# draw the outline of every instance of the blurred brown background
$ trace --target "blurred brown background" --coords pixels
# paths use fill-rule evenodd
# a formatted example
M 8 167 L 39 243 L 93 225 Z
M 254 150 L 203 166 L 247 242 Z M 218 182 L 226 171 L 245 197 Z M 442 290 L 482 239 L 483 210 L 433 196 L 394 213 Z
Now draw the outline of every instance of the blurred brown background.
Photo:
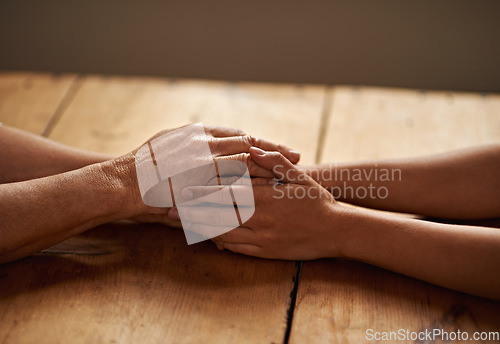
M 149 75 L 237 80 L 373 85 L 475 91 L 500 91 L 500 2 L 484 0 L 411 1 L 391 0 L 301 1 L 297 0 L 253 1 L 222 0 L 204 1 L 186 0 L 164 1 L 101 0 L 71 1 L 54 0 L 36 1 L 13 1 L 1 0 L 0 5 L 0 70 L 10 70 Z

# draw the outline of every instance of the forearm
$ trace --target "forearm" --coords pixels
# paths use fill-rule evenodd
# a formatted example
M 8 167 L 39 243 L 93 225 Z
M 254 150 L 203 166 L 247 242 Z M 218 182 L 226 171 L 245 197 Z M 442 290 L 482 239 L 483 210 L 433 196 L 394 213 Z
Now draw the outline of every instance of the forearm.
M 115 162 L 110 162 L 92 165 L 81 169 L 49 177 L 22 182 L 0 185 L 0 263 L 14 260 L 40 250 L 86 230 L 104 223 L 137 215 L 137 210 L 130 206 L 130 198 L 134 196 L 134 189 L 130 182 L 130 161 L 120 159 Z
M 500 261 L 500 230 L 491 228 L 437 224 L 430 222 L 380 214 L 370 210 L 345 208 L 342 214 L 343 223 L 341 255 L 347 258 L 361 261 L 445 287 L 456 290 L 495 299 L 500 299 L 500 269 L 498 265 Z
M 21 181 L 49 176 L 81 168 L 88 165 L 105 161 L 111 159 L 112 157 L 102 154 L 81 150 L 63 145 L 36 135 L 31 134 L 17 129 L 5 126 L 0 126 L 0 184 L 5 183 Z
M 483 218 L 491 218 L 500 216 L 500 177 L 500 145 L 492 145 L 426 157 L 400 160 L 353 163 L 344 163 L 332 165 L 319 165 L 306 168 L 307 173 L 331 192 L 339 200 L 366 207 L 384 210 L 412 213 L 427 216 L 468 219 Z

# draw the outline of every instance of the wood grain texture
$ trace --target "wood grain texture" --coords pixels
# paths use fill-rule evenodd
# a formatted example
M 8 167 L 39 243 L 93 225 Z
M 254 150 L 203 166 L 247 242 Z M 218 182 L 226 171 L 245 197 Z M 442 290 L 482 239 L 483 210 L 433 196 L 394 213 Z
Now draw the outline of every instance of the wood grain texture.
M 375 342 L 366 340 L 366 331 L 397 331 L 401 329 L 416 331 L 439 329 L 447 331 L 467 331 L 471 336 L 476 331 L 500 331 L 500 303 L 452 291 L 365 264 L 340 260 L 330 259 L 303 263 L 297 297 L 291 333 L 291 343 L 356 343 Z M 370 159 L 395 158 L 428 154 L 481 144 L 500 141 L 500 95 L 465 94 L 377 88 L 336 87 L 332 91 L 329 125 L 326 131 L 325 144 L 322 148 L 322 162 L 349 161 Z M 404 341 L 390 340 L 382 343 L 399 343 Z
M 370 329 L 376 332 L 406 330 L 417 332 L 428 330 L 441 329 L 448 332 L 465 331 L 471 336 L 477 331 L 500 331 L 500 303 L 456 292 L 442 288 L 388 271 L 361 263 L 339 260 L 329 259 L 312 262 L 304 262 L 300 280 L 291 335 L 291 343 L 340 343 L 345 344 L 368 343 L 376 343 L 376 340 L 367 340 L 366 331 Z M 432 341 L 379 340 L 380 343 L 427 343 Z M 453 343 L 469 343 L 473 341 L 447 341 Z M 490 340 L 483 343 L 498 343 L 498 341 Z M 447 343 L 438 339 L 435 343 Z
M 210 242 L 187 246 L 183 232 L 158 225 L 140 225 L 120 223 L 100 227 L 55 246 L 36 255 L 0 267 L 0 331 L 2 343 L 223 343 L 281 343 L 284 335 L 289 298 L 295 267 L 293 262 L 268 261 L 220 251 Z
M 100 227 L 48 249 L 37 255 L 0 267 L 0 338 L 7 343 L 89 343 L 135 343 L 139 342 L 158 343 L 281 343 L 284 337 L 291 293 L 296 269 L 295 263 L 257 259 L 219 251 L 209 242 L 187 246 L 182 231 L 154 225 L 128 224 L 115 224 Z M 122 154 L 136 147 L 160 130 L 193 122 L 239 127 L 250 133 L 292 146 L 302 151 L 305 160 L 311 162 L 315 156 L 325 87 L 314 86 L 235 84 L 202 81 L 88 76 L 81 80 L 81 86 L 51 132 L 51 138 L 73 146 L 114 154 Z
M 51 74 L 17 73 L 10 73 L 4 72 L 0 74 L 0 122 L 21 129 L 37 134 L 42 134 L 49 121 L 56 111 L 73 83 L 75 82 L 76 75 L 65 75 L 55 76 Z
M 328 129 L 326 131 L 325 144 L 322 148 L 322 162 L 408 157 L 434 153 L 500 141 L 500 95 L 450 92 L 437 92 L 399 89 L 336 87 L 333 89 Z
M 296 267 L 293 262 L 269 261 L 218 251 L 209 241 L 187 247 L 182 231 L 159 226 L 124 222 L 102 226 L 29 257 L 0 267 L 0 343 L 134 343 L 138 342 L 233 343 L 282 343 L 285 334 L 287 315 Z M 304 163 L 314 163 L 326 87 L 164 79 L 88 76 L 80 80 L 80 86 L 59 113 L 50 134 L 51 138 L 76 147 L 119 155 L 136 147 L 161 129 L 202 121 L 206 124 L 238 127 L 252 134 L 294 147 L 302 152 Z M 292 343 L 365 343 L 365 330 L 394 331 L 400 328 L 418 331 L 439 328 L 449 331 L 500 331 L 500 303 L 451 291 L 364 264 L 331 259 L 303 263 L 291 335 Z M 322 156 L 323 162 L 409 156 L 441 151 L 499 140 L 500 96 L 372 88 L 336 87 L 331 92 L 331 105 Z M 36 74 L 10 74 L 0 76 L 0 121 L 37 133 L 42 132 L 74 81 L 72 76 L 55 77 Z
M 317 137 L 320 127 L 323 98 L 326 88 L 321 86 L 295 85 L 282 85 L 247 83 L 229 83 L 213 81 L 185 80 L 172 80 L 156 78 L 137 78 L 88 76 L 84 80 L 80 90 L 50 136 L 52 139 L 82 148 L 119 156 L 135 148 L 162 129 L 176 127 L 189 123 L 201 122 L 205 124 L 240 128 L 250 134 L 287 145 L 303 153 L 303 162 L 312 164 L 318 143 Z

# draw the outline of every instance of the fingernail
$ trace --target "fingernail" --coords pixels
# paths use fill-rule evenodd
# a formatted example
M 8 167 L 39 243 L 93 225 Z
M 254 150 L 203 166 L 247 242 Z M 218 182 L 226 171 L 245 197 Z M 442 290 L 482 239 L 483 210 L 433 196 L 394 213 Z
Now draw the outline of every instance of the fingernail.
M 182 192 L 183 199 L 184 198 L 189 200 L 193 198 L 193 192 L 190 190 L 184 189 Z
M 250 149 L 252 150 L 255 155 L 259 156 L 263 156 L 267 153 L 265 151 L 257 147 L 251 147 Z
M 300 158 L 300 152 L 292 150 L 291 149 L 290 154 L 291 157 L 294 161 L 298 161 Z

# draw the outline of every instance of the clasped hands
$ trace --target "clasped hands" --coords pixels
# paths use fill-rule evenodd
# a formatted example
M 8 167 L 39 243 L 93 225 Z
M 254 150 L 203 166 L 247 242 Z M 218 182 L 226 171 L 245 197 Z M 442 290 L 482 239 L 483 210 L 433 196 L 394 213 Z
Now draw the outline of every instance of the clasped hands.
M 220 250 L 226 249 L 239 253 L 266 258 L 301 260 L 313 259 L 328 256 L 338 256 L 337 245 L 332 245 L 332 231 L 324 231 L 324 221 L 329 221 L 342 211 L 330 193 L 318 184 L 299 167 L 295 165 L 300 159 L 300 154 L 289 148 L 247 135 L 238 130 L 218 127 L 205 127 L 206 136 L 202 139 L 207 140 L 214 161 L 218 164 L 229 161 L 238 161 L 245 164 L 251 177 L 251 184 L 242 185 L 237 182 L 237 176 L 219 175 L 216 183 L 212 180 L 191 180 L 182 190 L 182 195 L 185 200 L 194 200 L 193 206 L 181 208 L 183 212 L 189 214 L 190 222 L 183 221 L 184 228 L 196 232 L 217 232 L 217 228 L 227 226 L 225 233 L 211 239 Z M 215 192 L 228 185 L 232 188 L 234 193 L 247 194 L 243 188 L 251 188 L 254 196 L 239 200 L 238 206 L 256 207 L 253 215 L 234 229 L 234 207 L 228 206 L 228 193 Z M 156 215 L 154 210 L 138 219 L 144 221 L 148 215 L 150 221 L 158 221 L 157 216 L 162 216 L 162 222 L 180 227 L 179 211 L 175 207 Z M 153 137 L 150 141 L 170 131 L 164 131 Z M 205 216 L 214 213 L 213 209 L 217 209 L 214 216 Z M 204 201 L 196 203 L 197 198 Z

